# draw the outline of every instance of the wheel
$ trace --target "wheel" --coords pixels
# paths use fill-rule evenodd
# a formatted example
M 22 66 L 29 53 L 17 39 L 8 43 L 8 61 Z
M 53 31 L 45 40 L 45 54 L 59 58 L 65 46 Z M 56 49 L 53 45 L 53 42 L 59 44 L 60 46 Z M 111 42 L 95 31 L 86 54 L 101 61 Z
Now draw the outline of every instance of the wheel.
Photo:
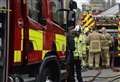
M 55 59 L 51 59 L 48 61 L 46 61 L 41 64 L 39 73 L 37 77 L 36 82 L 60 82 L 60 71 L 59 66 L 56 60 Z
M 42 72 L 37 78 L 38 78 L 37 81 L 38 82 L 59 82 L 59 74 L 58 69 L 56 69 L 52 67 L 48 67 L 44 68 Z
M 17 75 L 10 75 L 12 76 L 8 76 L 8 82 L 24 82 L 23 78 L 21 76 Z
M 44 69 L 43 74 L 41 78 L 41 81 L 44 82 L 53 82 L 53 80 L 52 73 L 51 73 L 49 68 L 45 68 L 47 69 Z

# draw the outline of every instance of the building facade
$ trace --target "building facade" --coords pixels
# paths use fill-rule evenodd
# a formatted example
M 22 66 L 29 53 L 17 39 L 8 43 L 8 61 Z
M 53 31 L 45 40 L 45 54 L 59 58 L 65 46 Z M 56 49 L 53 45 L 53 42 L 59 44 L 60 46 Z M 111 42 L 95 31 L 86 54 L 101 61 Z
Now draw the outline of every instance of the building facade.
M 104 0 L 92 0 L 90 1 L 90 5 L 93 11 L 94 10 L 98 10 L 102 11 L 105 10 L 105 5 L 106 5 Z

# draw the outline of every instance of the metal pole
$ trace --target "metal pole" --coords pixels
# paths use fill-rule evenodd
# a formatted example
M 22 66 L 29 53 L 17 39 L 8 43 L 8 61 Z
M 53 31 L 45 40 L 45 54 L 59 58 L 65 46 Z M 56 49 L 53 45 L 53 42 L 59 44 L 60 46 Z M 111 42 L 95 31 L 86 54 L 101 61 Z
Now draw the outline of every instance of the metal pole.
M 3 82 L 8 82 L 8 66 L 9 52 L 9 26 L 10 28 L 9 23 L 9 18 L 10 20 L 9 16 L 10 18 L 9 9 L 10 9 L 9 6 L 10 8 L 9 3 L 11 1 L 7 0 L 6 1 L 6 6 L 7 10 L 6 14 L 6 18 L 5 22 L 6 20 L 5 32 L 5 36 L 4 43 L 5 41 L 4 46 L 4 68 L 3 73 L 4 71 L 3 75 L 4 73 L 3 77 L 4 75 L 3 79 Z

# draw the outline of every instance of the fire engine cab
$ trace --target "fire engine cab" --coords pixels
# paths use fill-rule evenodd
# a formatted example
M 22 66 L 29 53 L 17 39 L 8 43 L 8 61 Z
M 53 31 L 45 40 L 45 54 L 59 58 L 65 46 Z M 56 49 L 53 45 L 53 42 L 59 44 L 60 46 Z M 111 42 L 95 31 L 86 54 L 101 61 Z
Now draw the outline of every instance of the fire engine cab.
M 34 81 L 39 82 L 45 82 L 48 80 L 52 80 L 52 82 L 60 82 L 61 80 L 61 76 L 63 76 L 61 73 L 61 69 L 65 69 L 65 65 L 64 63 L 65 59 L 66 45 L 66 35 L 68 27 L 69 21 L 75 24 L 75 16 L 74 16 L 70 14 L 76 13 L 70 9 L 69 6 L 65 8 L 65 3 L 67 3 L 63 0 L 3 0 L 1 1 L 5 3 L 5 8 L 1 7 L 0 10 L 0 35 L 0 39 L 2 43 L 0 43 L 0 57 L 3 56 L 4 62 L 5 64 L 4 69 L 6 69 L 3 74 L 5 74 L 4 82 L 19 82 L 25 82 L 25 78 L 35 77 Z M 76 3 L 71 3 L 71 5 L 76 5 Z M 77 7 L 72 7 L 75 8 Z

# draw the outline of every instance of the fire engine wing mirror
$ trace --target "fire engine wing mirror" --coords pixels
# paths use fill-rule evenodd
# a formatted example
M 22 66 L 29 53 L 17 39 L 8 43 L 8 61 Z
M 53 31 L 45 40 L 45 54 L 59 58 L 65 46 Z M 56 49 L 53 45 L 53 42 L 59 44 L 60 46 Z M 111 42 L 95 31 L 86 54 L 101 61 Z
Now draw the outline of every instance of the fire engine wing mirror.
M 68 28 L 68 27 L 75 26 L 76 19 L 76 15 L 75 11 L 70 10 L 66 9 L 60 9 L 56 12 L 63 12 L 63 25 L 62 25 L 65 29 L 67 32 Z
M 68 27 L 75 26 L 76 19 L 76 15 L 75 11 L 69 11 L 68 16 L 68 26 L 70 26 Z
M 47 21 L 45 17 L 40 17 L 39 22 L 41 25 L 45 26 L 47 23 Z

